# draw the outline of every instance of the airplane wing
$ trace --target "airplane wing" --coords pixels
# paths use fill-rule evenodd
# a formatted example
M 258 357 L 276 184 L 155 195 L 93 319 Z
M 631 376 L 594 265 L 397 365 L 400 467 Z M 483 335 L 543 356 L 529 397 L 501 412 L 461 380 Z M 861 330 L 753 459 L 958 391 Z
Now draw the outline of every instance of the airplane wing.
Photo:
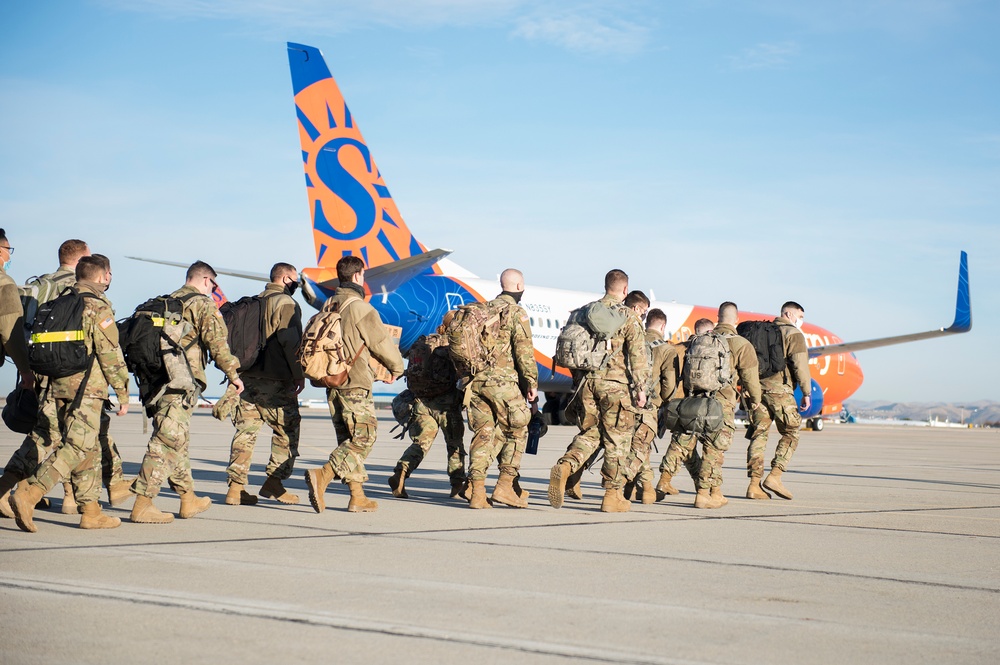
M 843 343 L 813 347 L 809 349 L 809 358 L 869 349 L 955 334 L 969 332 L 972 327 L 971 305 L 969 284 L 967 252 L 961 251 L 956 308 L 954 321 L 950 326 L 930 331 L 863 341 Z
M 268 273 L 259 273 L 212 267 L 218 274 L 258 281 L 268 282 L 270 278 Z M 187 269 L 192 264 L 137 257 L 128 256 L 125 258 L 141 261 L 165 265 Z

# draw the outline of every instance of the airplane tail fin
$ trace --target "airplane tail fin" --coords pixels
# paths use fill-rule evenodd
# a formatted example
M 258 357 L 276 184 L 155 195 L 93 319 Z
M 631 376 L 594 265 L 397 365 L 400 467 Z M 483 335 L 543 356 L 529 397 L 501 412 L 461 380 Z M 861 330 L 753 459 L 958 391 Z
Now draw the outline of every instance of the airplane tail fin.
M 433 266 L 447 251 L 441 249 L 429 254 L 407 228 L 360 131 L 320 51 L 312 46 L 290 43 L 287 45 L 308 195 L 318 269 L 314 276 L 320 284 L 335 273 L 334 267 L 342 256 L 353 255 L 364 259 L 369 277 L 375 268 L 383 266 L 381 273 L 390 273 L 393 279 L 372 287 L 386 288 L 394 282 L 401 282 Z

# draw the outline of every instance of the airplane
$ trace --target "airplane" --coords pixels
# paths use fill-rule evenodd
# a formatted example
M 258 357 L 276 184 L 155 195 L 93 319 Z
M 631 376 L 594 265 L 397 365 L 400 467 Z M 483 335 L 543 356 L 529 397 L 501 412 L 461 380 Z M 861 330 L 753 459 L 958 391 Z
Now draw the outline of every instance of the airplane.
M 369 299 L 385 323 L 402 328 L 400 346 L 404 351 L 420 336 L 434 332 L 446 312 L 466 303 L 487 301 L 499 292 L 498 280 L 480 278 L 449 260 L 450 249 L 428 249 L 409 230 L 319 48 L 290 42 L 287 46 L 317 267 L 302 269 L 303 293 L 309 303 L 319 309 L 338 286 L 335 265 L 342 256 L 353 255 L 363 258 Z M 854 352 L 970 331 L 972 326 L 967 254 L 961 253 L 955 320 L 950 326 L 926 332 L 847 343 L 831 332 L 808 322 L 801 328 L 809 348 L 811 379 L 811 406 L 801 414 L 808 427 L 819 431 L 825 417 L 840 414 L 843 402 L 860 388 L 864 375 Z M 571 311 L 598 298 L 600 294 L 527 285 L 520 305 L 529 313 L 541 392 L 569 393 L 573 384 L 568 370 L 555 366 L 552 359 L 558 334 Z M 696 321 L 702 318 L 715 319 L 717 308 L 653 301 L 650 306 L 663 310 L 673 328 L 671 342 L 683 342 L 691 335 Z M 237 270 L 216 269 L 220 274 L 266 281 L 267 275 Z M 741 320 L 773 320 L 771 315 L 741 311 Z M 186 268 L 187 264 L 149 259 L 139 259 Z

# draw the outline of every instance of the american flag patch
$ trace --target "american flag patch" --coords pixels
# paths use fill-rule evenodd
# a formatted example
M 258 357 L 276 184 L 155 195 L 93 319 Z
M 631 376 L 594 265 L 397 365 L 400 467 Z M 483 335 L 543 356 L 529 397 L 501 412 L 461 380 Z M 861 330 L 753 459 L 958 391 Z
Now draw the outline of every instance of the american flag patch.
M 114 323 L 113 317 L 109 316 L 99 324 L 102 329 L 102 330 L 107 328 Z

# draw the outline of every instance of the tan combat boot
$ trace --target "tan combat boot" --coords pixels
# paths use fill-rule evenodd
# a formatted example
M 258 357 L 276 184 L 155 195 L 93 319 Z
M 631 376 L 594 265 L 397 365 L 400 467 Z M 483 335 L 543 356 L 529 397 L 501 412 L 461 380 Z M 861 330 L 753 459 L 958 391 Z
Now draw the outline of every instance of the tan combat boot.
M 645 482 L 642 484 L 641 501 L 642 504 L 647 505 L 655 503 L 657 496 L 655 489 L 651 484 Z
M 721 486 L 716 486 L 711 489 L 710 495 L 713 501 L 719 503 L 719 508 L 728 504 L 728 499 L 724 495 L 721 490 Z
M 781 482 L 782 470 L 777 468 L 772 468 L 770 472 L 763 482 L 762 487 L 773 492 L 784 499 L 790 500 L 793 498 L 791 493 L 787 489 Z
M 550 482 L 548 490 L 548 498 L 553 508 L 560 508 L 563 504 L 567 480 L 572 472 L 571 465 L 567 462 L 561 462 L 552 468 L 550 475 Z
M 242 484 L 237 484 L 231 482 L 229 486 L 225 500 L 226 505 L 256 505 L 258 501 L 258 497 L 245 491 L 245 486 Z
M 331 464 L 328 462 L 320 468 L 316 470 L 307 470 L 305 473 L 305 479 L 308 491 L 309 500 L 313 508 L 318 514 L 325 510 L 325 501 L 324 494 L 328 485 L 336 475 Z
M 10 519 L 14 519 L 14 513 L 10 504 L 11 494 L 9 490 L 0 495 L 0 516 Z
M 492 499 L 495 505 L 498 502 L 516 508 L 526 508 L 528 504 L 527 500 L 522 499 L 513 487 L 513 483 L 515 476 L 505 473 L 501 473 L 492 494 Z
M 492 508 L 492 507 L 487 500 L 485 489 L 485 479 L 479 479 L 477 480 L 471 480 L 472 494 L 470 501 L 470 508 L 477 509 L 481 509 Z
M 663 471 L 659 480 L 655 488 L 657 495 L 657 501 L 662 500 L 667 495 L 676 495 L 680 491 L 671 484 L 672 477 L 673 476 Z
M 134 523 L 153 524 L 164 524 L 172 522 L 174 518 L 173 514 L 160 512 L 154 505 L 151 498 L 141 495 L 136 495 L 135 502 L 130 517 L 130 521 Z
M 519 474 L 514 476 L 512 483 L 513 490 L 521 500 L 526 504 L 527 504 L 530 495 L 528 491 L 522 488 L 519 483 Z
M 63 482 L 64 497 L 61 508 L 61 514 L 72 515 L 79 514 L 80 509 L 78 504 L 75 499 L 72 484 L 69 482 Z
M 43 497 L 44 493 L 40 486 L 28 484 L 27 481 L 21 481 L 17 489 L 10 498 L 10 504 L 12 508 L 17 526 L 24 531 L 33 533 L 38 531 L 32 520 L 35 507 L 39 500 Z
M 712 496 L 712 490 L 705 488 L 707 489 L 698 489 L 693 507 L 700 509 L 711 509 L 720 508 L 723 504 L 716 498 Z
M 582 477 L 584 469 L 581 465 L 581 468 L 576 472 L 570 475 L 567 481 L 566 486 L 565 495 L 576 500 L 582 500 L 584 497 L 582 490 Z
M 408 499 L 408 494 L 405 489 L 405 482 L 407 475 L 407 468 L 401 465 L 397 465 L 394 470 L 393 474 L 387 479 L 393 496 L 397 498 Z
M 209 509 L 211 505 L 211 500 L 208 496 L 203 497 L 199 497 L 192 491 L 180 494 L 180 504 L 179 517 L 183 519 L 189 519 Z
M 283 486 L 282 481 L 275 476 L 268 476 L 259 493 L 263 498 L 272 498 L 280 503 L 288 505 L 293 505 L 298 504 L 300 500 L 298 496 L 287 491 Z
M 378 504 L 376 501 L 370 500 L 365 496 L 362 483 L 358 482 L 348 482 L 349 489 L 351 494 L 348 506 L 348 512 L 373 512 L 377 510 Z
M 605 493 L 600 510 L 607 513 L 623 513 L 630 511 L 631 503 L 624 497 L 622 488 L 608 488 Z
M 81 504 L 82 517 L 79 526 L 83 529 L 107 529 L 119 527 L 121 523 L 121 519 L 117 517 L 111 517 L 103 514 L 98 501 Z
M 761 486 L 761 475 L 755 475 L 751 477 L 746 494 L 746 499 L 763 500 L 768 500 L 772 497 Z
M 131 484 L 127 481 L 122 480 L 117 482 L 112 482 L 108 487 L 109 504 L 114 507 L 122 504 L 132 496 L 131 489 Z
M 11 491 L 21 479 L 8 472 L 4 472 L 0 479 L 0 515 L 10 519 L 14 519 L 14 515 L 13 510 L 10 506 L 9 502 Z

